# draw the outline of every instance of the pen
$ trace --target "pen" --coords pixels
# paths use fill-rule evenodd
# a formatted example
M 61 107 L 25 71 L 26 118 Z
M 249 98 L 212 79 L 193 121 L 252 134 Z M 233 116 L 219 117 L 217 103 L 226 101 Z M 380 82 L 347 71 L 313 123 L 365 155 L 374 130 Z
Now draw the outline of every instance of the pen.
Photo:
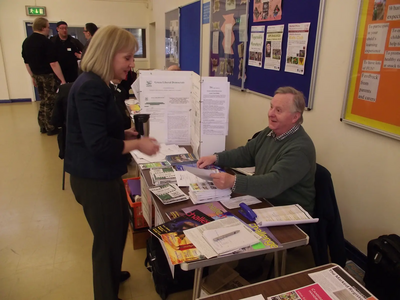
M 213 241 L 215 242 L 228 237 L 238 233 L 241 231 L 239 230 L 235 230 L 235 231 L 224 234 L 214 238 Z

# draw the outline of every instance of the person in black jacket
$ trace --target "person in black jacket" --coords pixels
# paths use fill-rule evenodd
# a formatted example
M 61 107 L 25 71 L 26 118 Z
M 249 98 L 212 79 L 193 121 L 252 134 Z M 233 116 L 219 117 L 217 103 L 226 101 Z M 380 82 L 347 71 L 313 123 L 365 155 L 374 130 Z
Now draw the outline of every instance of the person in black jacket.
M 68 34 L 68 26 L 65 21 L 61 21 L 57 23 L 57 27 L 58 35 L 51 38 L 51 40 L 55 45 L 58 60 L 65 78 L 66 82 L 74 82 L 78 76 L 78 65 L 77 61 L 78 59 L 76 55 L 82 51 L 84 47 L 82 43 Z
M 124 131 L 122 118 L 115 103 L 112 91 L 109 86 L 112 79 L 124 79 L 130 69 L 134 67 L 134 54 L 138 48 L 138 43 L 132 34 L 121 28 L 110 25 L 100 29 L 92 39 L 82 62 L 81 67 L 83 72 L 74 83 L 68 96 L 66 149 L 65 156 L 65 171 L 71 174 L 70 181 L 72 190 L 78 203 L 82 205 L 86 217 L 94 236 L 92 252 L 94 294 L 96 300 L 117 300 L 120 281 L 126 280 L 130 275 L 128 271 L 121 272 L 122 261 L 128 226 L 128 212 L 127 199 L 124 183 L 120 177 L 128 171 L 124 154 L 136 149 L 148 155 L 156 154 L 160 147 L 154 138 L 146 138 L 136 139 L 137 133 L 133 128 Z

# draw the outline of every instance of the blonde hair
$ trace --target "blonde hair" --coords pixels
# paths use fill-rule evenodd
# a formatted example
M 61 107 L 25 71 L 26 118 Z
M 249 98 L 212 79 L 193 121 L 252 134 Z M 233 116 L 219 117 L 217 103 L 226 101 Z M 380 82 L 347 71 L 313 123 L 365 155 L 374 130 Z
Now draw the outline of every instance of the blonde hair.
M 41 31 L 45 28 L 47 27 L 48 21 L 47 19 L 42 17 L 39 17 L 35 19 L 32 26 L 33 31 Z
M 301 124 L 303 123 L 303 112 L 305 109 L 305 97 L 303 93 L 292 87 L 286 86 L 288 87 L 282 87 L 278 88 L 275 92 L 275 96 L 277 94 L 291 94 L 294 96 L 293 99 L 294 112 L 298 112 L 301 114 L 299 119 L 296 123 Z
M 132 52 L 132 56 L 139 49 L 138 43 L 134 36 L 126 30 L 116 26 L 110 25 L 98 30 L 91 40 L 88 48 L 81 63 L 81 69 L 85 72 L 92 72 L 98 75 L 108 84 L 114 77 L 113 61 L 116 54 L 122 51 Z

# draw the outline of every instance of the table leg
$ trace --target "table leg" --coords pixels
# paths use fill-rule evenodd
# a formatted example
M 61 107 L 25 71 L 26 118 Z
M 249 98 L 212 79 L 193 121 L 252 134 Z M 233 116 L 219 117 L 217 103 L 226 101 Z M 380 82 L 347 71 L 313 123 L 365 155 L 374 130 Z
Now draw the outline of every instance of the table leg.
M 279 277 L 279 251 L 275 251 L 274 254 L 274 277 L 277 278 Z
M 194 283 L 193 286 L 193 294 L 192 299 L 194 300 L 200 297 L 201 288 L 201 284 L 202 278 L 203 268 L 199 268 L 195 269 Z
M 286 264 L 287 254 L 287 250 L 285 249 L 286 250 L 282 250 L 282 254 L 281 269 L 280 276 L 281 276 L 285 275 L 286 269 Z

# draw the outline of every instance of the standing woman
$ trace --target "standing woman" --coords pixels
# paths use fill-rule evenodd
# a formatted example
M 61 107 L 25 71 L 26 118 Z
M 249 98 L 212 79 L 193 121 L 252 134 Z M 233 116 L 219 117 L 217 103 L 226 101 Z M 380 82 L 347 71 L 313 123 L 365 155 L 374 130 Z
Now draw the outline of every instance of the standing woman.
M 92 39 L 81 65 L 83 72 L 74 83 L 71 89 L 68 100 L 67 130 L 65 164 L 65 169 L 71 176 L 71 187 L 77 201 L 82 205 L 86 217 L 94 236 L 92 252 L 94 294 L 96 300 L 118 300 L 119 282 L 129 277 L 129 272 L 121 272 L 121 267 L 128 226 L 128 215 L 126 193 L 121 176 L 127 172 L 126 161 L 124 154 L 136 149 L 148 155 L 152 155 L 158 152 L 159 146 L 155 139 L 149 138 L 135 139 L 137 134 L 132 128 L 124 131 L 122 117 L 115 103 L 112 91 L 109 86 L 111 79 L 124 79 L 129 71 L 134 65 L 134 54 L 138 49 L 138 43 L 132 34 L 121 28 L 114 26 L 107 26 L 100 29 Z

